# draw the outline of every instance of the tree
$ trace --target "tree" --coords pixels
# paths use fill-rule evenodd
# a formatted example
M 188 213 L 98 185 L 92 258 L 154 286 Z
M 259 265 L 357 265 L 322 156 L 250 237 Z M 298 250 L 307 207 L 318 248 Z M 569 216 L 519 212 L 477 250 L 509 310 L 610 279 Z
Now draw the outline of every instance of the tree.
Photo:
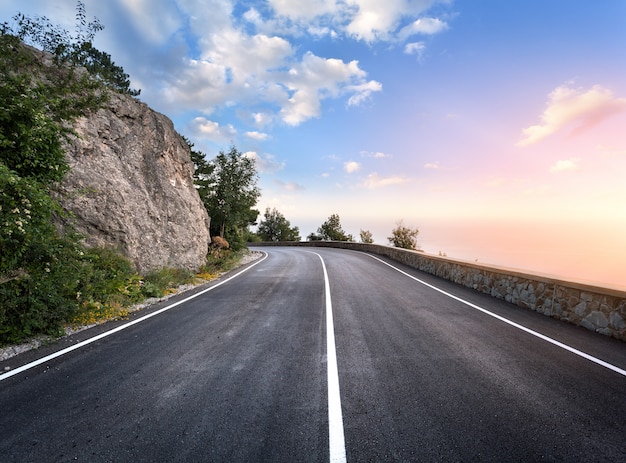
M 254 224 L 259 213 L 258 210 L 253 209 L 260 195 L 260 190 L 257 186 L 258 177 L 254 159 L 247 157 L 232 146 L 228 153 L 220 152 L 214 159 L 204 164 L 200 160 L 196 159 L 198 169 L 202 169 L 204 173 L 198 174 L 207 183 L 200 186 L 199 192 L 211 219 L 211 235 L 228 239 L 232 247 L 245 244 L 245 232 L 250 224 Z
M 397 221 L 396 227 L 392 231 L 392 236 L 388 237 L 389 242 L 394 246 L 400 248 L 413 250 L 417 250 L 417 237 L 420 231 L 416 228 L 411 228 L 404 225 L 403 220 Z
M 290 222 L 275 208 L 271 209 L 267 207 L 264 215 L 264 219 L 259 224 L 257 234 L 263 241 L 270 241 L 274 242 L 283 241 L 300 241 L 299 230 L 297 226 L 291 227 Z
M 72 123 L 76 118 L 101 107 L 107 96 L 100 81 L 60 60 L 45 63 L 36 51 L 25 47 L 20 37 L 4 22 L 0 28 L 0 343 L 13 342 L 33 334 L 58 332 L 63 322 L 77 310 L 82 293 L 89 293 L 83 286 L 82 268 L 86 265 L 84 248 L 80 243 L 80 239 L 69 231 L 63 234 L 54 226 L 53 217 L 61 212 L 61 207 L 51 196 L 50 191 L 54 184 L 62 180 L 69 167 L 65 160 L 63 143 L 72 136 Z M 25 34 L 30 26 L 43 39 L 58 43 L 68 37 L 45 22 L 31 21 L 27 18 L 18 16 L 21 20 L 19 32 Z
M 193 176 L 195 187 L 203 201 L 208 196 L 210 192 L 211 176 L 215 168 L 215 166 L 207 161 L 206 156 L 203 152 L 194 150 L 194 144 L 186 137 L 180 134 L 179 134 L 190 149 L 190 155 L 194 168 Z
M 342 228 L 340 221 L 340 218 L 338 214 L 333 214 L 318 228 L 317 233 L 321 240 L 344 241 L 354 241 L 352 235 L 346 234 Z
M 360 233 L 360 242 L 362 243 L 371 244 L 374 242 L 372 234 L 369 230 L 362 230 L 361 228 Z
M 13 19 L 16 24 L 12 29 L 7 22 L 2 24 L 2 28 L 5 33 L 10 33 L 26 43 L 38 47 L 47 52 L 52 54 L 57 62 L 64 63 L 85 68 L 93 78 L 118 92 L 135 96 L 140 95 L 140 90 L 131 89 L 129 78 L 122 67 L 115 64 L 109 54 L 94 48 L 93 41 L 96 33 L 105 28 L 96 17 L 88 23 L 84 2 L 78 1 L 76 9 L 76 35 L 72 36 L 68 31 L 56 25 L 52 24 L 48 18 L 44 16 L 29 17 L 22 14 L 16 15 Z

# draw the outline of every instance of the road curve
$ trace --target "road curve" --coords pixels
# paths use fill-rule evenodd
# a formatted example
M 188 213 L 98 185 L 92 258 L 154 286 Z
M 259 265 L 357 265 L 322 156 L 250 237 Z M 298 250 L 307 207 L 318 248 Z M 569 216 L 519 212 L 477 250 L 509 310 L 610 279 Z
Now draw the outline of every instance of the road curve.
M 392 262 L 358 252 L 324 248 L 262 248 L 269 256 L 232 280 L 211 282 L 206 292 L 115 333 L 5 379 L 0 376 L 0 460 L 8 462 L 39 461 L 221 461 L 316 462 L 339 461 L 626 461 L 626 375 L 626 344 L 527 311 Z M 342 452 L 332 452 L 332 417 L 329 423 L 329 389 L 328 297 L 331 301 L 342 432 Z M 50 353 L 56 346 L 0 363 L 0 371 Z M 522 330 L 520 326 L 615 367 L 611 369 Z M 74 345 L 91 333 L 84 332 L 60 344 Z M 171 300 L 149 310 L 169 307 Z M 486 312 L 513 322 L 508 324 Z M 439 287 L 443 293 L 419 282 Z

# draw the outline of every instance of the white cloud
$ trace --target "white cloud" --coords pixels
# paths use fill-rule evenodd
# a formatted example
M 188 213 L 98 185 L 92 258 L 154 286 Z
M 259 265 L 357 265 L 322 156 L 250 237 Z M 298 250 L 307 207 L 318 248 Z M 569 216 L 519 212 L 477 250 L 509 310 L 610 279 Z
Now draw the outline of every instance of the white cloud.
M 428 18 L 420 18 L 400 30 L 397 37 L 401 40 L 404 40 L 413 35 L 419 34 L 428 35 L 433 35 L 442 32 L 448 28 L 448 24 L 445 22 L 437 18 Z
M 375 152 L 361 151 L 360 154 L 365 157 L 375 158 L 376 159 L 380 159 L 391 158 L 392 156 L 391 154 L 387 154 L 382 152 Z
M 302 191 L 306 189 L 301 185 L 294 182 L 286 182 L 279 180 L 274 180 L 274 183 L 282 189 L 288 191 L 292 192 L 295 191 Z
M 112 53 L 131 76 L 133 88 L 142 88 L 142 98 L 159 111 L 173 115 L 190 112 L 207 117 L 219 109 L 234 108 L 234 113 L 260 128 L 279 122 L 294 126 L 322 115 L 324 99 L 344 98 L 348 107 L 361 105 L 382 89 L 381 83 L 369 78 L 358 62 L 318 56 L 297 48 L 293 39 L 304 35 L 368 41 L 385 40 L 397 44 L 399 31 L 422 33 L 435 30 L 442 21 L 425 13 L 434 5 L 448 0 L 390 0 L 384 3 L 377 0 L 269 0 L 265 2 L 250 2 L 240 11 L 241 3 L 229 0 L 118 0 L 113 2 L 88 2 L 88 15 L 96 14 L 107 27 L 97 38 L 97 45 Z M 72 29 L 75 12 L 73 5 L 53 5 L 48 1 L 34 0 L 26 6 Z M 225 126 L 210 131 L 212 136 L 224 135 Z M 130 40 L 137 46 L 128 48 Z
M 318 16 L 336 14 L 338 7 L 337 0 L 268 0 L 268 3 L 278 15 L 287 17 L 296 21 L 311 20 Z
M 182 25 L 182 19 L 175 4 L 173 2 L 165 0 L 135 0 L 118 2 L 120 6 L 125 9 L 127 16 L 144 39 L 153 44 L 157 45 L 161 45 L 167 42 L 172 34 L 174 34 Z M 153 14 L 156 10 L 160 14 Z
M 363 183 L 362 186 L 369 189 L 374 189 L 388 186 L 404 184 L 412 181 L 408 178 L 396 176 L 385 177 L 381 177 L 375 172 L 369 175 L 368 176 Z
M 355 105 L 360 103 L 374 91 L 378 91 L 383 87 L 375 81 L 365 82 L 366 73 L 359 66 L 357 61 L 345 62 L 338 59 L 328 59 L 319 57 L 310 52 L 306 52 L 301 62 L 290 68 L 286 83 L 292 95 L 282 107 L 280 113 L 283 121 L 290 125 L 297 125 L 306 120 L 320 115 L 321 101 L 326 98 L 333 97 L 346 93 L 352 94 L 348 101 L 348 105 Z
M 273 155 L 269 154 L 260 155 L 256 152 L 252 151 L 249 151 L 243 154 L 249 158 L 254 160 L 259 173 L 274 173 L 281 170 L 285 167 L 285 162 L 278 162 Z
M 424 168 L 426 169 L 437 170 L 441 168 L 438 162 L 433 162 L 435 163 L 428 163 L 424 164 Z
M 604 144 L 596 145 L 596 149 L 604 156 L 613 157 L 626 156 L 626 148 L 620 148 L 613 146 Z
M 560 86 L 549 94 L 546 109 L 540 117 L 542 123 L 523 129 L 523 138 L 518 142 L 518 146 L 524 146 L 536 143 L 553 134 L 569 126 L 574 126 L 574 133 L 578 133 L 600 123 L 612 115 L 626 110 L 626 98 L 616 98 L 611 91 L 598 85 L 586 91 L 579 88 L 572 88 L 565 86 Z
M 443 31 L 449 27 L 446 22 L 436 17 L 424 16 L 427 11 L 437 3 L 448 4 L 447 0 L 388 0 L 384 2 L 377 0 L 267 0 L 271 10 L 264 14 L 254 8 L 244 14 L 246 20 L 257 27 L 259 31 L 291 34 L 306 33 L 316 36 L 330 35 L 332 37 L 342 35 L 370 43 L 378 41 L 403 41 L 412 35 L 419 34 L 432 35 Z
M 223 142 L 231 140 L 237 133 L 236 129 L 231 125 L 222 126 L 217 122 L 211 121 L 203 117 L 195 117 L 191 123 L 191 129 L 192 133 L 201 138 L 217 142 Z
M 382 91 L 382 84 L 374 80 L 355 85 L 350 85 L 346 86 L 345 91 L 349 93 L 353 93 L 351 97 L 348 100 L 348 106 L 357 106 L 359 105 L 371 97 L 371 94 L 374 92 Z
M 252 139 L 256 140 L 261 141 L 268 139 L 269 137 L 267 133 L 263 133 L 256 131 L 249 131 L 244 133 L 245 136 Z
M 354 161 L 344 162 L 344 169 L 346 173 L 350 174 L 358 171 L 361 169 L 361 165 L 357 162 Z
M 579 163 L 580 159 L 576 158 L 572 158 L 570 159 L 557 161 L 552 167 L 551 165 L 550 171 L 555 173 L 571 171 L 576 171 L 580 170 Z
M 259 127 L 263 127 L 268 124 L 272 122 L 273 118 L 273 115 L 267 112 L 258 112 L 251 115 L 255 125 Z
M 405 46 L 404 51 L 405 54 L 413 55 L 417 56 L 419 60 L 421 60 L 425 51 L 426 47 L 424 43 L 422 42 L 415 42 L 411 43 L 407 43 Z

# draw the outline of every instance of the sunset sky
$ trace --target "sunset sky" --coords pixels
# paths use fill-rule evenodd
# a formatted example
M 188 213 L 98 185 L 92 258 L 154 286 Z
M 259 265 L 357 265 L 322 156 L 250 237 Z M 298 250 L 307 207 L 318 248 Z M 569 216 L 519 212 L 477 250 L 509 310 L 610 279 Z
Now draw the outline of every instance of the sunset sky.
M 306 237 L 333 213 L 339 213 L 344 229 L 358 238 L 360 228 L 371 230 L 377 243 L 383 244 L 398 220 L 421 230 L 417 241 L 426 252 L 564 276 L 626 287 L 626 1 L 540 0 L 341 0 L 84 0 L 88 17 L 97 17 L 106 28 L 96 36 L 96 47 L 108 52 L 129 73 L 133 87 L 142 89 L 140 99 L 172 119 L 177 129 L 210 158 L 231 145 L 257 159 L 262 197 L 258 208 L 275 207 Z M 9 20 L 16 12 L 44 16 L 73 32 L 76 3 L 72 0 L 4 0 L 0 6 L 0 20 Z

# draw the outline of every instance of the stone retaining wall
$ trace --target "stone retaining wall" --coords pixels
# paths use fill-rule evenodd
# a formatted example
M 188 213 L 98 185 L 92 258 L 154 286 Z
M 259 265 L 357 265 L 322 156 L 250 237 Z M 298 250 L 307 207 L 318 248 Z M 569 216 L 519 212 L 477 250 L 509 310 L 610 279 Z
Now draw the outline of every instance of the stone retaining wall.
M 387 257 L 411 267 L 482 292 L 524 308 L 530 309 L 551 317 L 572 323 L 611 337 L 626 341 L 626 291 L 557 279 L 549 276 L 535 275 L 505 268 L 461 261 L 445 257 L 428 256 L 421 252 L 372 244 L 325 241 L 307 242 L 252 243 L 253 246 L 297 246 L 330 247 L 357 250 Z

